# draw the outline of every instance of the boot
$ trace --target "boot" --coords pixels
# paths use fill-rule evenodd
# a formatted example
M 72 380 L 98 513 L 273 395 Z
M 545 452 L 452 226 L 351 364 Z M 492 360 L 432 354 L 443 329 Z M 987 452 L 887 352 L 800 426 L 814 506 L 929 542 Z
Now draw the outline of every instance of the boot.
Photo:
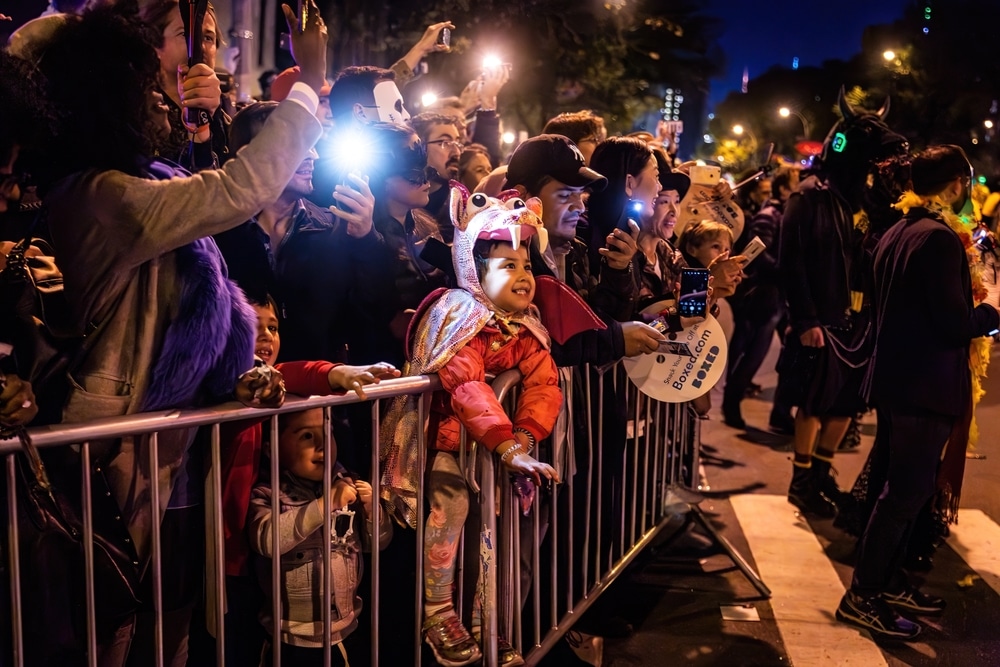
M 836 469 L 832 467 L 832 463 L 815 457 L 812 460 L 813 482 L 814 486 L 841 511 L 845 511 L 853 506 L 855 500 L 852 494 L 841 490 L 836 481 Z
M 820 491 L 815 482 L 813 468 L 809 468 L 793 465 L 793 474 L 788 494 L 788 501 L 804 513 L 811 514 L 821 518 L 833 518 L 837 512 L 837 506 Z
M 742 416 L 740 405 L 742 397 L 735 397 L 728 395 L 724 395 L 724 399 L 722 405 L 723 420 L 726 425 L 732 428 L 742 430 L 746 430 L 746 424 Z

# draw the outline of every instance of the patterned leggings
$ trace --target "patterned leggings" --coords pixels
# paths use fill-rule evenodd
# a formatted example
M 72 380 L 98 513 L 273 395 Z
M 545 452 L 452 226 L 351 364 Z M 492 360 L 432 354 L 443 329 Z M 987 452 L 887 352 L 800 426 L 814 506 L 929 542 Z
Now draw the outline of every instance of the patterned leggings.
M 453 603 L 453 585 L 455 574 L 456 554 L 462 529 L 468 514 L 469 504 L 469 492 L 455 454 L 443 451 L 432 451 L 427 478 L 430 512 L 426 524 L 424 543 L 424 578 L 425 602 L 429 605 Z

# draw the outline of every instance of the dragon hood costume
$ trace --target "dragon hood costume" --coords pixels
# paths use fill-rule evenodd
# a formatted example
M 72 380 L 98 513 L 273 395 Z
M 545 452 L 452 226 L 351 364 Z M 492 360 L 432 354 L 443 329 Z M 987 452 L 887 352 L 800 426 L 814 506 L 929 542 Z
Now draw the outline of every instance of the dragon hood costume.
M 500 310 L 484 293 L 476 269 L 473 247 L 478 240 L 508 241 L 516 248 L 536 236 L 543 252 L 547 245 L 547 233 L 542 223 L 540 201 L 534 198 L 524 202 L 514 190 L 504 191 L 494 199 L 482 193 L 470 194 L 464 186 L 452 180 L 450 205 L 452 221 L 456 228 L 452 253 L 459 288 L 435 290 L 425 299 L 411 321 L 407 336 L 408 360 L 404 370 L 406 376 L 436 373 L 465 345 L 488 324 L 494 324 L 502 331 L 512 331 L 522 326 L 546 348 L 550 347 L 550 335 L 541 322 L 538 309 L 532 304 L 526 311 L 511 313 Z M 416 499 L 421 472 L 419 465 L 419 434 L 424 428 L 413 396 L 402 396 L 395 400 L 384 422 L 380 433 L 382 469 L 382 498 L 388 502 L 397 519 L 415 527 L 418 514 Z

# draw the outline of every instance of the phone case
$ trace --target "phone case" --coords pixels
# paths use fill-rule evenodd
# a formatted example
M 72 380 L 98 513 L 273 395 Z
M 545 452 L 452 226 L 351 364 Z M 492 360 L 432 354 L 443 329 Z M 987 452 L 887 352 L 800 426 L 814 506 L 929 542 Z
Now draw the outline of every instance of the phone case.
M 766 249 L 766 246 L 756 235 L 747 245 L 741 254 L 746 258 L 745 266 L 755 259 L 757 257 Z

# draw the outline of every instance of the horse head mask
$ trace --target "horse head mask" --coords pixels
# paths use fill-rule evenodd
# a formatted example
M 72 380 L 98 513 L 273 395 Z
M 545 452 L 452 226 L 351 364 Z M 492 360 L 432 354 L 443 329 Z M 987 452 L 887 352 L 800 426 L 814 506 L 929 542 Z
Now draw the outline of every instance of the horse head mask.
M 842 117 L 832 128 L 826 138 L 820 160 L 824 171 L 849 175 L 864 182 L 873 164 L 891 157 L 906 154 L 909 148 L 906 138 L 892 131 L 884 122 L 891 104 L 888 97 L 876 113 L 856 109 L 847 101 L 843 85 L 838 93 L 838 104 Z

